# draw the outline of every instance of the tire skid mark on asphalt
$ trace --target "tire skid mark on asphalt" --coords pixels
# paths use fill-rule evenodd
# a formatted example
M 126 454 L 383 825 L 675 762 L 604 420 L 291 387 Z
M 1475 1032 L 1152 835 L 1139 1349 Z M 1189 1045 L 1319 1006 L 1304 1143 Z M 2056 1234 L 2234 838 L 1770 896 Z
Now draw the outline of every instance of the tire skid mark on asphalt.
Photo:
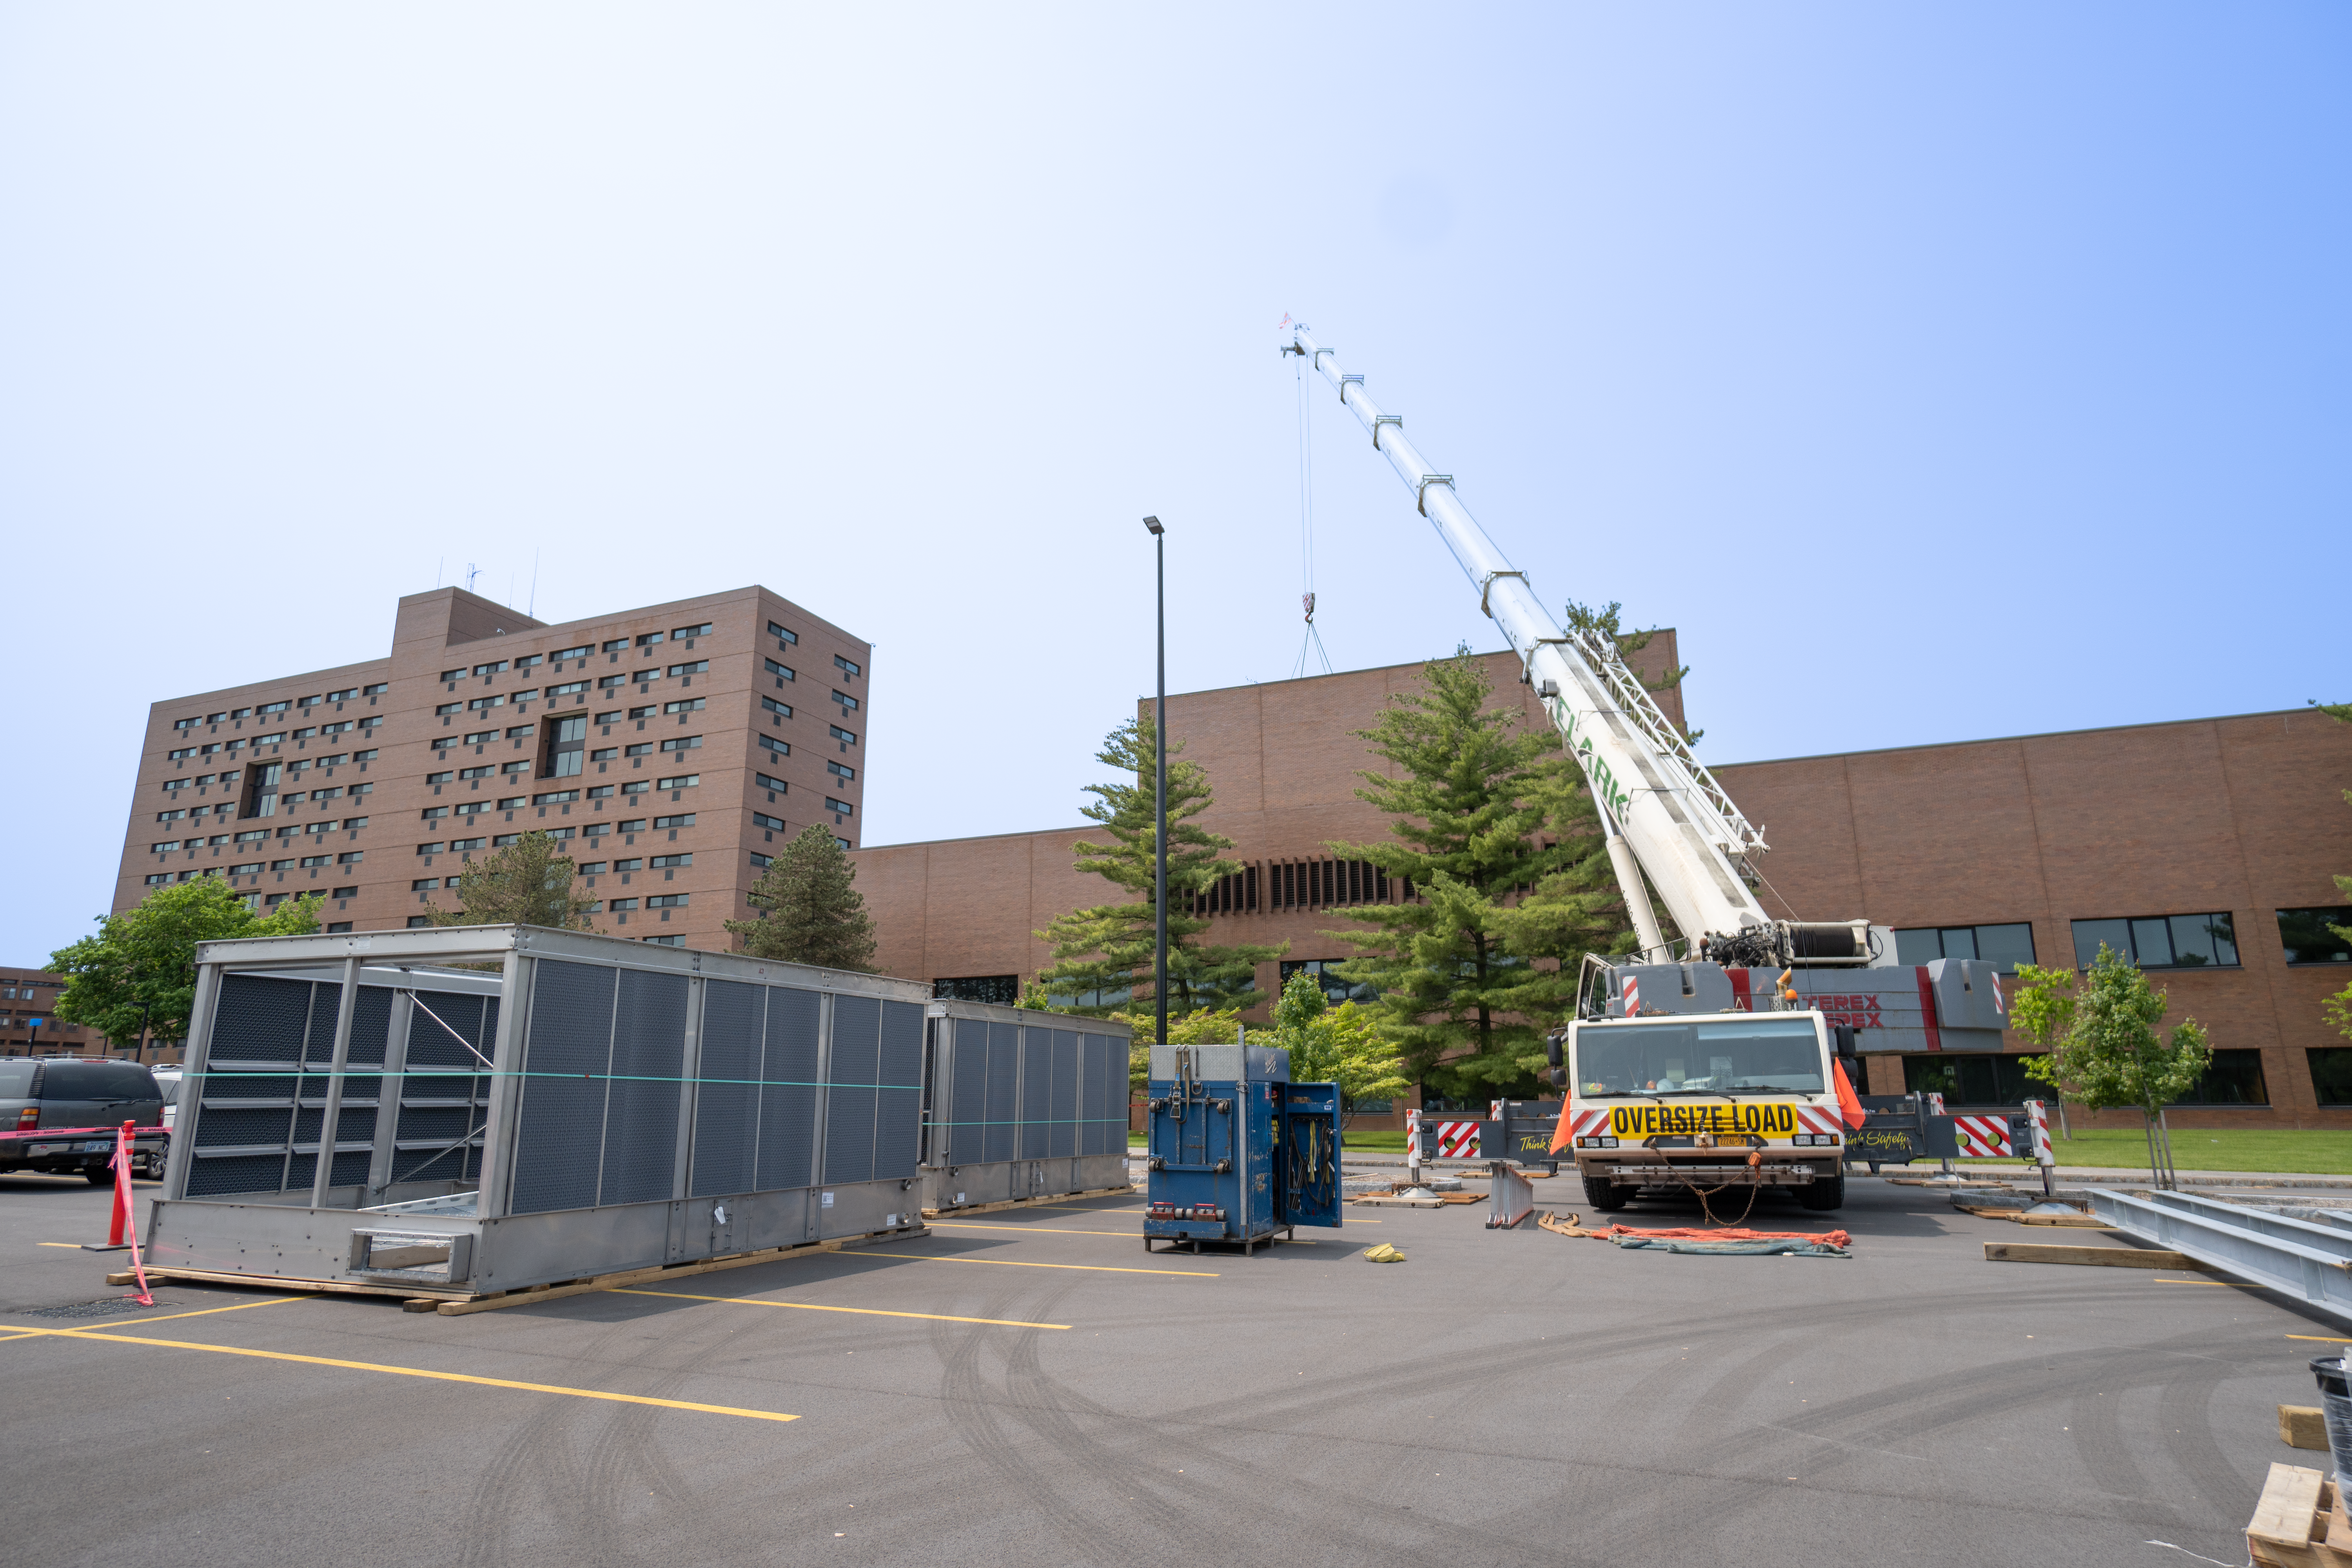
M 942 1325 L 934 1333 L 934 1342 L 946 1348 L 939 1394 L 949 1422 L 973 1458 L 996 1476 L 1003 1486 L 1024 1499 L 1035 1511 L 1039 1521 L 1066 1541 L 1078 1555 L 1097 1563 L 1117 1563 L 1131 1555 L 1132 1544 L 1071 1503 L 1024 1446 L 1005 1431 L 998 1417 L 998 1406 L 1018 1401 L 1012 1389 L 992 1389 L 982 1368 L 985 1352 L 1003 1337 L 1004 1331 L 975 1326 L 957 1335 Z M 1035 1335 L 1022 1335 L 1021 1341 L 1033 1343 Z
M 2211 1405 L 2219 1386 L 2236 1368 L 2208 1356 L 2160 1386 L 2158 1405 L 2158 1426 L 2164 1451 L 2179 1474 L 2179 1482 L 2195 1494 L 2210 1518 L 2242 1510 L 2244 1497 L 2260 1497 L 2267 1466 L 2260 1474 L 2235 1462 L 2214 1435 Z

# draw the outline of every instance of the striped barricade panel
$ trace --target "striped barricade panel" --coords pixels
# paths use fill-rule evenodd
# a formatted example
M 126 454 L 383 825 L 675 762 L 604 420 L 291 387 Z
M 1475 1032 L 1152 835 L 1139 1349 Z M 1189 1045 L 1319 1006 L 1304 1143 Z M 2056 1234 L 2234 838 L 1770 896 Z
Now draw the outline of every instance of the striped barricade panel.
M 1954 1117 L 1954 1128 L 1959 1158 L 2011 1157 L 2013 1153 L 2009 1120 L 2005 1115 L 1987 1116 L 1963 1116 Z
M 1478 1157 L 1480 1145 L 1479 1134 L 1480 1123 L 1475 1121 L 1444 1121 L 1436 1123 L 1436 1157 L 1442 1159 L 1475 1159 Z
M 1845 1130 L 1843 1121 L 1837 1109 L 1801 1105 L 1795 1108 L 1797 1131 L 1815 1134 L 1842 1134 Z

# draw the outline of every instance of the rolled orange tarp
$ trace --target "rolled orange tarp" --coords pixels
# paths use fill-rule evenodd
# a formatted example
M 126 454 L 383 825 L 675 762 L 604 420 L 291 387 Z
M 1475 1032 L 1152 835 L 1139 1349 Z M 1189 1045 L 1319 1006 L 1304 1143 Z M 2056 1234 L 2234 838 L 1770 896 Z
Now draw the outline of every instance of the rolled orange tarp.
M 1865 1113 L 1843 1068 L 1842 1063 L 1833 1058 L 1832 1066 L 1836 1091 L 1841 1109 L 1841 1118 L 1849 1130 L 1859 1130 L 1864 1122 Z

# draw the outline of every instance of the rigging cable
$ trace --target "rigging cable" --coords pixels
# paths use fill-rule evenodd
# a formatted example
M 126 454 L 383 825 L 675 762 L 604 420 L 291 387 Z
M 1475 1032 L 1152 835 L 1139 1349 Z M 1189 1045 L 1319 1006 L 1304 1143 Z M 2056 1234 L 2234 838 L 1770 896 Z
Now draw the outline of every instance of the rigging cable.
M 1294 668 L 1293 679 L 1304 679 L 1307 673 L 1309 650 L 1320 659 L 1325 675 L 1335 672 L 1314 624 L 1316 603 L 1312 531 L 1311 397 L 1304 377 L 1304 359 L 1294 368 L 1298 412 L 1302 572 L 1303 585 L 1301 600 L 1306 627 L 1300 654 Z

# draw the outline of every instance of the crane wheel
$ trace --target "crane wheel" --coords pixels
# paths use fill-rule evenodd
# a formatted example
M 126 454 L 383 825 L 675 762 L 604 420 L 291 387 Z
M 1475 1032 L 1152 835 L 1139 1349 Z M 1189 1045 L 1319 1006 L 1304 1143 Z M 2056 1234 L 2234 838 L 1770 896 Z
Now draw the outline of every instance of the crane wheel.
M 1612 1212 L 1623 1209 L 1633 1195 L 1634 1189 L 1617 1185 L 1605 1178 L 1588 1174 L 1583 1177 L 1583 1186 L 1588 1204 L 1597 1211 Z

